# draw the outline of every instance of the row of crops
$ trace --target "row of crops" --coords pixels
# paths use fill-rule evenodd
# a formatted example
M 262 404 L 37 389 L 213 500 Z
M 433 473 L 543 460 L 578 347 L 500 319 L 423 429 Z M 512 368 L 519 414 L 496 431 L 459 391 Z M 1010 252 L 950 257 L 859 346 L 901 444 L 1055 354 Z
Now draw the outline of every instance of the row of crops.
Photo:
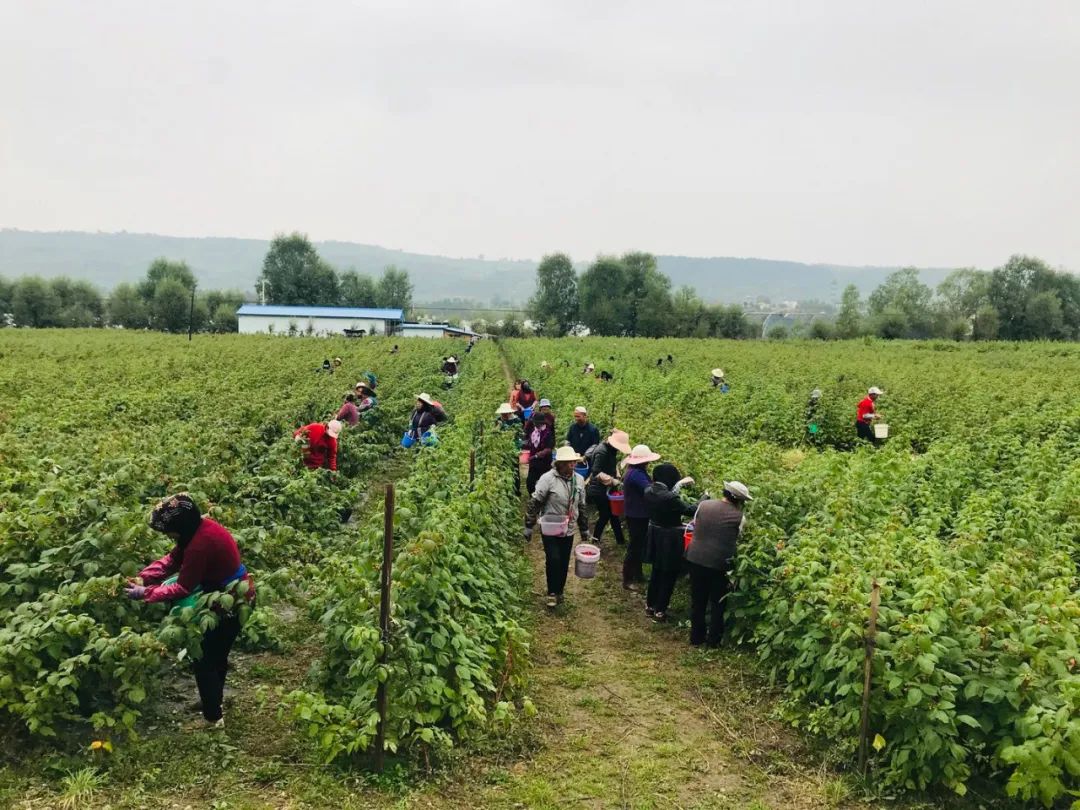
M 585 404 L 602 427 L 618 424 L 716 493 L 723 478 L 746 481 L 756 493 L 737 568 L 736 634 L 757 649 L 764 665 L 789 696 L 786 707 L 795 722 L 853 750 L 858 740 L 867 604 L 873 578 L 881 582 L 882 596 L 870 699 L 874 777 L 882 785 L 916 790 L 940 784 L 963 794 L 974 775 L 1002 780 L 1009 795 L 1050 804 L 1080 791 L 1080 598 L 1078 583 L 1080 523 L 1080 354 L 1074 347 L 851 343 L 812 346 L 695 341 L 564 340 L 509 341 L 505 347 L 513 369 L 553 402 L 561 424 L 568 424 L 574 405 Z M 854 443 L 855 405 L 871 384 L 887 390 L 879 405 L 893 436 L 878 450 Z M 814 420 L 821 432 L 808 432 L 807 398 L 814 387 L 824 393 Z M 726 394 L 709 386 L 709 369 L 724 367 L 731 389 Z M 613 373 L 614 382 L 602 382 L 580 371 L 588 362 Z
M 433 341 L 408 341 L 394 357 L 386 341 L 325 343 L 239 336 L 201 337 L 192 344 L 170 336 L 97 331 L 51 332 L 5 330 L 0 336 L 0 641 L 0 727 L 12 735 L 69 738 L 134 729 L 161 682 L 162 670 L 196 651 L 202 628 L 211 620 L 204 606 L 169 615 L 167 607 L 132 603 L 121 597 L 123 579 L 166 551 L 170 542 L 147 528 L 148 509 L 164 494 L 185 490 L 234 533 L 258 584 L 259 606 L 245 624 L 243 642 L 251 648 L 275 644 L 274 600 L 298 597 L 296 572 L 354 544 L 356 534 L 340 524 L 339 511 L 355 504 L 364 492 L 366 477 L 396 441 L 417 391 L 438 387 L 441 345 Z M 328 417 L 364 370 L 373 370 L 380 379 L 380 415 L 343 437 L 338 476 L 303 469 L 291 435 L 296 426 Z M 342 355 L 346 364 L 335 377 L 315 372 L 327 351 Z

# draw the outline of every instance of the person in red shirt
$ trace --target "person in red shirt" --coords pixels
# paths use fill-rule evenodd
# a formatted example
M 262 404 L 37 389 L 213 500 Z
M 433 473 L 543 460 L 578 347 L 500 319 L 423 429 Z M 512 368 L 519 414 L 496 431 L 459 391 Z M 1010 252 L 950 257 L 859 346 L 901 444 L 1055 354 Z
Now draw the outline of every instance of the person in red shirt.
M 304 443 L 304 464 L 310 469 L 328 468 L 332 471 L 337 471 L 337 461 L 338 439 L 343 428 L 342 421 L 335 419 L 325 423 L 312 423 L 299 428 L 294 434 L 294 440 Z
M 218 622 L 203 633 L 201 657 L 192 663 L 206 725 L 213 728 L 224 727 L 222 703 L 230 650 L 241 628 L 239 609 L 241 601 L 253 606 L 255 597 L 254 583 L 242 562 L 236 541 L 224 527 L 212 519 L 204 517 L 189 494 L 181 493 L 161 501 L 152 511 L 149 523 L 152 529 L 167 535 L 176 543 L 167 555 L 145 567 L 136 580 L 130 580 L 124 592 L 130 599 L 152 603 L 174 601 L 202 592 L 230 590 L 236 600 L 232 608 L 216 607 Z M 177 574 L 175 583 L 165 584 L 165 579 Z
M 856 427 L 858 437 L 876 444 L 877 440 L 874 434 L 872 424 L 878 417 L 875 405 L 879 396 L 883 394 L 882 390 L 876 387 L 871 387 L 868 391 L 868 395 L 858 403 Z

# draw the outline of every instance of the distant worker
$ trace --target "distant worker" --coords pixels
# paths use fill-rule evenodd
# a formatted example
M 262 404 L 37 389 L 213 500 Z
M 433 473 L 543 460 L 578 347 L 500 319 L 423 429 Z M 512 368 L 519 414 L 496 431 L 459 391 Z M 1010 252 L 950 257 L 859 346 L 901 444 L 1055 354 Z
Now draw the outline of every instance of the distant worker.
M 531 495 L 525 520 L 525 539 L 530 540 L 538 518 L 553 518 L 566 520 L 561 533 L 541 534 L 544 548 L 547 591 L 547 607 L 552 609 L 562 602 L 572 551 L 575 523 L 583 539 L 588 536 L 588 525 L 585 513 L 585 482 L 574 470 L 581 458 L 571 447 L 560 447 L 555 455 L 553 468 L 540 477 Z
M 341 357 L 335 357 L 332 362 L 332 366 L 335 371 L 341 367 L 343 362 Z
M 714 388 L 718 388 L 721 393 L 727 393 L 730 389 L 730 387 L 726 381 L 725 376 L 725 372 L 720 368 L 714 368 L 711 373 L 711 383 Z
M 805 419 L 807 424 L 807 430 L 813 439 L 819 438 L 820 430 L 818 408 L 822 396 L 822 392 L 820 388 L 814 388 L 811 392 L 808 400 Z
M 730 590 L 729 572 L 734 568 L 738 543 L 745 520 L 744 511 L 746 503 L 753 500 L 747 487 L 739 481 L 724 482 L 723 498 L 702 501 L 695 512 L 693 538 L 685 551 L 691 589 L 691 622 L 690 643 L 695 646 L 706 645 L 713 647 L 720 645 L 723 636 L 725 603 Z
M 625 541 L 620 518 L 612 514 L 610 503 L 608 496 L 609 492 L 620 483 L 617 474 L 618 453 L 628 454 L 631 449 L 629 436 L 625 431 L 615 430 L 599 446 L 591 459 L 586 501 L 596 506 L 598 517 L 592 537 L 592 542 L 599 546 L 606 526 L 610 523 L 617 545 L 624 545 Z
M 555 446 L 555 418 L 551 411 L 549 399 L 541 399 L 537 409 L 525 423 L 524 432 L 524 450 L 529 451 L 528 471 L 526 486 L 528 494 L 532 495 L 540 478 L 551 469 L 553 453 Z
M 610 382 L 614 379 L 613 375 L 609 372 L 605 370 L 601 370 L 599 374 L 599 379 L 603 382 Z
M 582 372 L 583 376 L 586 376 L 594 373 L 595 369 L 595 365 L 590 362 L 585 365 Z
M 343 425 L 341 421 L 334 419 L 324 423 L 312 423 L 297 429 L 294 433 L 294 440 L 302 445 L 304 453 L 304 464 L 310 469 L 318 469 L 325 468 L 336 472 L 337 466 L 338 439 L 343 429 Z
M 395 343 L 390 352 L 391 355 L 395 355 L 399 353 L 399 346 Z
M 514 446 L 516 451 L 520 452 L 524 445 L 523 422 L 509 402 L 500 404 L 496 412 L 496 425 L 501 432 L 512 431 L 514 440 Z M 520 493 L 520 463 L 516 456 L 513 462 L 514 490 L 515 494 Z
M 354 389 L 357 400 L 357 406 L 358 412 L 362 415 L 373 410 L 378 406 L 374 385 L 368 380 L 362 380 L 355 385 Z
M 444 359 L 441 369 L 444 374 L 451 377 L 457 376 L 459 372 L 458 365 L 458 359 L 454 356 L 449 356 Z
M 359 421 L 359 412 L 356 403 L 356 395 L 352 393 L 346 394 L 344 402 L 335 415 L 335 419 L 342 422 L 350 427 L 355 427 Z
M 576 406 L 574 413 L 574 422 L 570 425 L 566 437 L 566 442 L 582 456 L 589 450 L 600 443 L 600 436 L 598 428 L 589 421 L 587 410 L 584 406 Z
M 875 386 L 868 389 L 868 395 L 858 403 L 856 427 L 858 437 L 877 444 L 872 424 L 879 416 L 876 411 L 876 401 L 884 392 L 879 388 Z
M 535 406 L 537 398 L 528 380 L 523 379 L 520 383 L 520 388 L 515 392 L 511 394 L 511 403 L 520 414 L 526 410 L 530 410 Z
M 426 392 L 416 395 L 416 404 L 410 420 L 410 427 L 409 432 L 413 439 L 419 442 L 435 425 L 446 421 L 447 416 L 441 405 L 434 400 Z
M 333 369 L 331 361 L 329 358 L 324 359 L 322 366 L 318 369 L 317 368 L 317 373 L 326 373 L 333 374 Z
M 225 727 L 222 705 L 230 651 L 241 629 L 241 606 L 254 606 L 255 590 L 253 579 L 243 564 L 236 540 L 224 526 L 205 516 L 187 493 L 178 493 L 160 502 L 152 511 L 149 522 L 150 528 L 172 539 L 175 545 L 168 554 L 143 568 L 137 579 L 129 580 L 124 592 L 130 599 L 147 603 L 176 602 L 201 593 L 233 591 L 232 607 L 225 608 L 220 601 L 212 608 L 218 619 L 209 627 L 202 623 L 201 656 L 197 659 L 190 659 L 201 701 L 204 728 L 219 729 Z

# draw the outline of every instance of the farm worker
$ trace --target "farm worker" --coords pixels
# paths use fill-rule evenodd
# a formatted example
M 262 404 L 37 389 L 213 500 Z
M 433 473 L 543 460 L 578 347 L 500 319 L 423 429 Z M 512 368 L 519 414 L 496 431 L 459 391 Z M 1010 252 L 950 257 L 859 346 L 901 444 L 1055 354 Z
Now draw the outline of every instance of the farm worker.
M 545 370 L 549 370 L 551 367 L 549 362 L 545 360 L 541 362 L 541 368 Z
M 427 393 L 421 393 L 416 396 L 416 404 L 410 420 L 410 433 L 414 439 L 420 440 L 425 433 L 429 431 L 437 424 L 447 420 L 446 413 L 439 404 L 434 401 Z
M 390 352 L 391 355 L 395 355 L 398 354 L 399 350 L 399 346 L 395 343 Z
M 511 395 L 511 404 L 520 412 L 532 408 L 536 402 L 536 396 L 528 380 L 520 380 L 520 388 L 515 392 L 517 396 Z
M 347 393 L 343 403 L 339 409 L 334 418 L 344 423 L 350 427 L 356 426 L 359 421 L 359 412 L 356 403 L 356 395 L 352 393 Z
M 449 376 L 456 376 L 458 373 L 458 359 L 454 356 L 450 356 L 445 358 L 441 369 L 443 373 Z
M 235 601 L 230 608 L 215 606 L 218 623 L 203 632 L 201 658 L 192 662 L 206 727 L 221 729 L 224 725 L 222 703 L 230 650 L 241 628 L 240 608 L 241 600 L 249 606 L 254 605 L 255 593 L 254 582 L 242 563 L 237 543 L 229 531 L 212 519 L 204 517 L 189 494 L 181 493 L 161 501 L 153 510 L 149 522 L 151 528 L 170 537 L 175 543 L 174 548 L 164 557 L 150 564 L 141 571 L 137 580 L 130 580 L 124 592 L 131 599 L 152 603 L 180 600 L 198 592 L 231 591 Z M 176 574 L 176 583 L 163 584 L 164 580 Z
M 342 421 L 335 419 L 325 423 L 312 423 L 299 428 L 294 434 L 294 439 L 304 444 L 304 464 L 310 469 L 329 468 L 332 472 L 337 470 L 338 439 L 343 428 Z
M 501 403 L 496 412 L 497 417 L 496 424 L 500 431 L 513 431 L 515 450 L 520 451 L 523 446 L 523 422 L 516 412 L 509 403 Z M 514 493 L 520 493 L 520 465 L 516 458 L 513 463 L 514 483 Z
M 541 399 L 536 412 L 526 421 L 524 429 L 525 444 L 523 448 L 529 452 L 529 469 L 526 481 L 527 494 L 532 495 L 541 476 L 551 469 L 553 452 L 555 447 L 555 419 L 552 413 L 549 400 Z
M 728 573 L 732 568 L 736 555 L 738 541 L 745 521 L 744 514 L 745 504 L 753 500 L 747 487 L 739 481 L 724 482 L 722 499 L 710 499 L 700 503 L 694 517 L 695 528 L 693 538 L 686 550 L 686 556 L 691 588 L 691 626 L 690 643 L 695 646 L 703 645 L 716 646 L 720 643 L 723 632 L 724 601 L 730 589 Z M 710 622 L 706 622 L 707 611 L 711 613 Z
M 563 601 L 563 594 L 571 556 L 575 522 L 583 538 L 588 534 L 588 526 L 585 510 L 585 480 L 573 470 L 581 457 L 571 447 L 560 447 L 555 456 L 554 469 L 549 470 L 539 479 L 530 499 L 525 520 L 525 539 L 530 540 L 539 516 L 565 517 L 567 521 L 563 534 L 553 535 L 542 534 L 542 540 L 544 545 L 547 586 L 547 607 L 553 608 Z
M 599 379 L 603 382 L 610 382 L 614 379 L 612 374 L 606 370 L 602 370 L 599 374 Z
M 723 369 L 719 368 L 714 368 L 711 372 L 711 383 L 713 387 L 719 387 L 724 382 L 725 376 Z
M 323 372 L 333 374 L 333 368 L 331 362 L 329 358 L 326 359 L 324 359 L 323 363 L 320 369 L 317 369 L 317 373 L 323 373 Z
M 375 394 L 374 384 L 369 381 L 361 381 L 356 384 L 354 388 L 357 405 L 357 411 L 361 414 L 373 410 L 377 405 L 377 400 Z
M 581 455 L 585 455 L 586 451 L 600 443 L 600 436 L 598 428 L 589 421 L 587 409 L 583 406 L 576 406 L 574 413 L 574 422 L 570 425 L 565 441 Z
M 858 437 L 876 443 L 876 439 L 871 423 L 879 417 L 876 411 L 876 401 L 884 392 L 879 388 L 875 386 L 868 389 L 868 395 L 858 403 L 856 427 Z
M 645 490 L 644 498 L 649 518 L 649 523 L 644 556 L 644 561 L 652 566 L 646 598 L 646 614 L 658 622 L 666 622 L 669 603 L 683 566 L 684 544 L 684 531 L 683 518 L 694 514 L 697 505 L 686 503 L 679 495 L 681 488 L 694 482 L 692 478 L 684 478 L 673 464 L 663 463 L 654 467 L 652 484 Z
M 660 459 L 660 455 L 651 451 L 647 445 L 640 444 L 633 447 L 630 455 L 625 458 L 622 463 L 627 469 L 623 476 L 622 485 L 625 501 L 625 514 L 628 526 L 629 542 L 624 560 L 622 575 L 624 589 L 637 591 L 640 583 L 645 581 L 642 566 L 644 548 L 648 530 L 649 517 L 644 498 L 645 491 L 652 483 L 648 473 L 648 465 Z
M 614 430 L 599 446 L 593 455 L 590 464 L 590 473 L 586 500 L 596 506 L 598 515 L 597 521 L 592 537 L 592 542 L 599 546 L 606 525 L 610 522 L 617 545 L 625 545 L 620 517 L 612 515 L 608 494 L 611 489 L 620 483 L 617 477 L 617 453 L 630 453 L 630 441 L 627 433 L 620 430 Z
M 819 421 L 817 411 L 822 396 L 822 392 L 820 388 L 814 388 L 811 392 L 808 400 L 805 419 L 807 423 L 807 429 L 812 438 L 818 438 L 820 431 Z
M 335 357 L 332 364 L 334 370 L 339 369 L 342 365 L 343 362 L 341 357 Z
M 590 362 L 584 366 L 582 374 L 587 375 L 594 373 L 595 369 L 595 365 Z

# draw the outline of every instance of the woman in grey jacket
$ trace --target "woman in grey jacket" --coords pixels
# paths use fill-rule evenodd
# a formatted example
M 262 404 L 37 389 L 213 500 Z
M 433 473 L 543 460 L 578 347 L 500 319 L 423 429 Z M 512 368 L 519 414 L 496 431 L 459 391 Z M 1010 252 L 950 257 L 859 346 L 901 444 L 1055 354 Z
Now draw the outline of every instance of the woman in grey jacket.
M 561 535 L 542 535 L 545 554 L 545 563 L 547 583 L 547 607 L 553 608 L 563 601 L 563 594 L 571 556 L 575 522 L 583 538 L 588 537 L 588 524 L 585 512 L 585 480 L 573 470 L 581 457 L 570 447 L 560 447 L 554 456 L 554 467 L 540 477 L 529 501 L 525 522 L 525 539 L 530 540 L 538 517 L 549 515 L 567 519 L 565 533 Z
M 699 505 L 694 518 L 694 534 L 686 553 L 691 590 L 691 625 L 690 644 L 695 645 L 719 646 L 723 632 L 724 602 L 730 590 L 728 574 L 733 565 L 744 520 L 744 505 L 753 499 L 747 487 L 739 481 L 724 482 L 723 498 L 704 501 Z M 711 612 L 710 621 L 706 623 L 707 611 Z

